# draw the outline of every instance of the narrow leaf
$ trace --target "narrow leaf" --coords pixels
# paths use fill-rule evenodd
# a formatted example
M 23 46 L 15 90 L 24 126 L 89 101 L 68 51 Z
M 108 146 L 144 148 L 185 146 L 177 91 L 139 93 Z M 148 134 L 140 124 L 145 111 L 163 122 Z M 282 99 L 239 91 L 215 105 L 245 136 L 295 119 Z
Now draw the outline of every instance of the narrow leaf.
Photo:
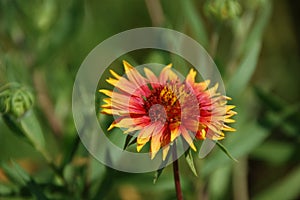
M 12 161 L 12 166 L 8 166 L 7 164 L 2 164 L 2 166 L 6 174 L 12 180 L 16 183 L 20 185 L 25 186 L 31 193 L 33 195 L 38 199 L 41 200 L 45 200 L 47 199 L 40 186 L 35 182 L 33 178 L 31 178 L 29 174 L 17 163 L 14 161 Z
M 2 117 L 4 122 L 8 127 L 12 131 L 18 136 L 24 136 L 23 132 L 18 123 L 16 123 L 16 119 L 13 119 L 13 117 L 9 115 L 6 114 L 2 115 Z
M 128 146 L 129 146 L 136 143 L 137 142 L 137 138 L 135 137 L 134 137 L 131 142 L 130 142 Z
M 45 148 L 45 141 L 44 136 L 42 132 L 41 128 L 37 119 L 33 112 L 29 113 L 22 118 L 21 117 L 20 123 L 26 137 L 27 137 L 37 150 L 44 150 Z
M 228 137 L 224 142 L 227 146 L 228 150 L 238 158 L 247 155 L 260 145 L 267 138 L 270 133 L 270 131 L 258 125 L 256 120 L 249 120 L 246 112 L 239 112 L 239 120 L 235 126 L 238 131 L 232 137 Z M 218 151 L 212 156 L 208 156 L 206 160 L 203 164 L 201 168 L 201 173 L 204 177 L 215 171 L 218 167 L 223 166 L 227 164 L 231 164 L 232 161 L 226 157 L 222 151 Z M 239 107 L 242 108 L 242 106 Z M 247 101 L 242 101 L 245 102 Z
M 153 178 L 153 182 L 155 185 L 158 180 L 164 169 L 164 168 L 165 167 L 161 168 L 155 172 L 154 179 Z
M 12 160 L 12 163 L 14 168 L 17 173 L 24 181 L 28 183 L 29 181 L 30 183 L 30 179 L 31 179 L 29 175 L 19 164 Z
M 212 150 L 216 144 L 213 140 L 207 139 L 205 140 L 203 140 L 201 147 L 199 151 L 199 154 L 198 155 L 200 159 L 202 159 L 208 155 Z
M 187 16 L 187 21 L 189 24 L 194 34 L 194 37 L 205 47 L 207 47 L 209 42 L 208 41 L 208 37 L 203 20 L 196 10 L 196 6 L 194 5 L 192 0 L 184 0 L 186 1 L 181 1 L 182 5 L 183 13 L 184 11 L 186 18 Z
M 216 141 L 217 146 L 232 160 L 236 162 L 238 162 L 230 153 L 225 146 L 220 143 L 221 142 Z
M 129 146 L 135 143 L 136 143 L 137 139 L 135 136 L 128 134 L 126 137 L 125 143 L 123 149 L 124 150 Z
M 185 153 L 185 157 L 188 164 L 190 168 L 196 177 L 197 175 L 198 177 L 198 174 L 196 170 L 192 154 L 191 148 L 189 148 Z
M 249 33 L 244 44 L 242 44 L 245 50 L 246 51 L 248 50 L 246 49 L 252 48 L 252 46 L 255 42 L 256 41 L 261 40 L 262 36 L 266 26 L 268 23 L 272 13 L 272 2 L 270 1 L 265 1 L 265 3 L 260 9 L 257 17 L 256 17 L 257 19 L 254 24 Z
M 93 198 L 91 198 L 92 200 L 105 199 L 106 199 L 105 197 L 109 194 L 110 190 L 113 186 L 115 182 L 117 179 L 116 177 L 119 175 L 117 170 L 114 169 L 107 166 L 106 165 L 106 170 L 99 186 Z M 107 151 L 106 154 L 106 158 L 105 162 L 109 164 L 109 166 L 112 166 L 112 159 L 111 155 L 109 151 Z M 118 178 L 120 178 L 119 176 Z
M 161 164 L 159 168 L 155 173 L 153 181 L 153 182 L 155 185 L 161 175 L 164 169 L 167 164 L 170 157 L 172 153 L 170 152 L 172 152 L 170 149 L 166 158 Z
M 247 86 L 255 70 L 257 63 L 261 47 L 261 43 L 260 41 L 256 41 L 253 45 L 251 49 L 249 51 L 245 56 L 236 72 L 235 73 L 229 81 L 228 86 L 228 90 L 230 94 L 230 96 L 235 97 L 239 96 L 245 89 Z
M 25 181 L 20 177 L 16 170 L 6 163 L 1 163 L 1 167 L 5 174 L 9 179 L 12 182 L 16 184 L 21 186 L 25 185 Z
M 269 92 L 269 93 L 261 88 L 261 87 L 257 85 L 257 86 L 254 87 L 254 91 L 257 96 L 261 101 L 263 103 L 264 107 L 271 108 L 269 109 L 275 110 L 277 111 L 282 109 L 282 108 L 286 106 L 284 101 L 282 99 L 275 95 Z

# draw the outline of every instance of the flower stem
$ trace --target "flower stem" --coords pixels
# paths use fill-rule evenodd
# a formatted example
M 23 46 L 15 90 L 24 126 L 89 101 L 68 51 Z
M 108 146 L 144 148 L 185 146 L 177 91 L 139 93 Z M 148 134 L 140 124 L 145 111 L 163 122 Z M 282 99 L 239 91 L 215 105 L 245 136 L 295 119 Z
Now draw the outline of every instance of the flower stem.
M 183 196 L 182 194 L 180 181 L 179 170 L 178 160 L 177 156 L 175 143 L 174 142 L 173 155 L 173 160 L 174 158 L 173 166 L 173 170 L 174 180 L 176 192 L 177 200 L 183 200 Z

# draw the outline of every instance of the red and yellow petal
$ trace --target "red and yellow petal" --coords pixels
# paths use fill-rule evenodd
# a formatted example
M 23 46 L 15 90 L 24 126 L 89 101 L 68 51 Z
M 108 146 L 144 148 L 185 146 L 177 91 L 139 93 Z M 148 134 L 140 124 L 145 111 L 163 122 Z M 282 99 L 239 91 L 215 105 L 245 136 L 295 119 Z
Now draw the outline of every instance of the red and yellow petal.
M 193 142 L 193 139 L 185 128 L 181 127 L 180 128 L 181 134 L 185 140 L 190 146 L 195 152 L 196 150 L 196 148 Z
M 163 133 L 165 129 L 165 127 L 159 124 L 157 124 L 155 129 L 153 133 L 152 132 L 151 142 L 150 151 L 151 155 L 151 159 L 153 159 L 160 149 L 161 145 L 161 138 Z
M 151 124 L 149 125 L 144 127 L 144 129 L 142 129 L 137 138 L 137 151 L 140 152 L 140 151 L 146 143 L 150 140 L 154 130 L 155 130 L 156 126 L 156 124 Z

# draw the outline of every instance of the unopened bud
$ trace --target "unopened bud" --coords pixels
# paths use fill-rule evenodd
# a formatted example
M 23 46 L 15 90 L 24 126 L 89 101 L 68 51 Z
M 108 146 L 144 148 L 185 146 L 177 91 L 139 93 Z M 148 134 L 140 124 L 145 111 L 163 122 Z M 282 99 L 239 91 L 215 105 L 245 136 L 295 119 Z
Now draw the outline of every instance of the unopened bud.
M 4 114 L 8 114 L 18 118 L 22 116 L 32 107 L 34 100 L 33 96 L 30 90 L 27 88 L 17 83 L 12 83 L 7 85 L 0 88 L 0 113 Z
M 234 19 L 238 17 L 241 13 L 241 7 L 239 3 L 235 0 L 208 0 L 205 6 L 205 10 L 207 15 L 214 20 L 221 21 L 226 21 Z

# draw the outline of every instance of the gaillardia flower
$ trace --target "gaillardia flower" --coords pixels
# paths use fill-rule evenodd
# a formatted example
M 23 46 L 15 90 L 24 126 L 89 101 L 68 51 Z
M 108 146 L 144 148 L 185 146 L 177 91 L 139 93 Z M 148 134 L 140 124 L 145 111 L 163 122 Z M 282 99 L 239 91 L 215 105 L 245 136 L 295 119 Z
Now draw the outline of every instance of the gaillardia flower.
M 232 110 L 235 106 L 225 104 L 231 99 L 217 92 L 218 84 L 208 89 L 210 81 L 195 83 L 196 72 L 191 69 L 185 80 L 181 81 L 177 75 L 172 69 L 170 64 L 163 68 L 159 76 L 156 76 L 149 68 L 144 68 L 145 77 L 140 74 L 137 70 L 124 60 L 125 76 L 121 76 L 110 70 L 113 77 L 108 78 L 106 81 L 115 87 L 114 91 L 104 89 L 98 90 L 109 97 L 104 99 L 105 104 L 101 106 L 104 114 L 114 115 L 117 119 L 109 126 L 108 131 L 115 127 L 124 128 L 124 134 L 138 131 L 137 138 L 137 151 L 139 152 L 147 142 L 150 142 L 150 152 L 152 160 L 162 147 L 164 161 L 172 143 L 176 138 L 181 137 L 187 142 L 192 149 L 196 151 L 196 147 L 193 143 L 194 139 L 203 140 L 207 138 L 214 140 L 220 140 L 224 138 L 224 131 L 234 131 L 236 130 L 225 124 L 235 122 L 231 117 L 237 113 Z

